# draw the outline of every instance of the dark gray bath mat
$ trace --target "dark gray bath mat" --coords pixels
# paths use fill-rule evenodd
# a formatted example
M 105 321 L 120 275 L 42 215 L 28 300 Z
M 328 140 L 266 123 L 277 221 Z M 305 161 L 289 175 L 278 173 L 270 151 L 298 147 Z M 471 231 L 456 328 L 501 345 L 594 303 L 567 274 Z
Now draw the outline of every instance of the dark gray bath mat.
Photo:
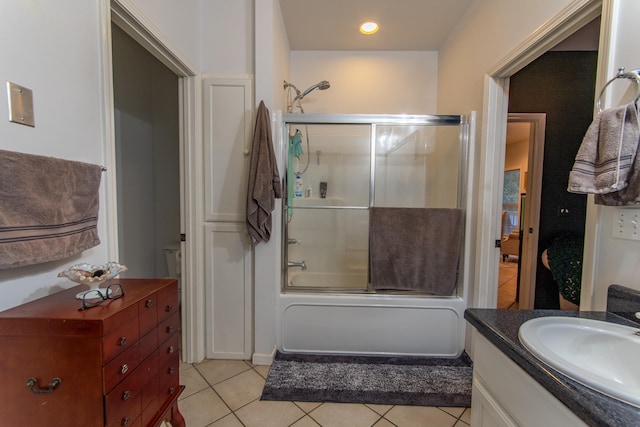
M 388 357 L 302 355 L 285 354 L 278 352 L 270 369 L 261 399 L 268 400 L 355 403 L 455 407 L 471 407 L 472 363 L 465 352 L 458 358 Z

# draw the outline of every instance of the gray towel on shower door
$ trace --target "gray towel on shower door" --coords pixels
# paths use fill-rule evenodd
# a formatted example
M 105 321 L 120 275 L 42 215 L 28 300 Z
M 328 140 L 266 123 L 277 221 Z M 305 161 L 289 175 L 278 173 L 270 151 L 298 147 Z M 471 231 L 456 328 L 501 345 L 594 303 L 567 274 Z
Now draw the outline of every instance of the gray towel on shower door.
M 462 209 L 438 208 L 375 208 L 370 209 L 370 256 L 371 284 L 375 290 L 396 290 L 419 291 L 436 295 L 449 296 L 453 294 L 457 283 L 458 266 L 462 242 L 463 214 Z
M 272 141 L 270 121 L 270 114 L 263 101 L 261 101 L 258 108 L 253 139 L 249 175 L 246 212 L 247 229 L 253 243 L 270 240 L 272 221 L 271 214 L 275 207 L 275 198 L 282 198 L 281 184 Z

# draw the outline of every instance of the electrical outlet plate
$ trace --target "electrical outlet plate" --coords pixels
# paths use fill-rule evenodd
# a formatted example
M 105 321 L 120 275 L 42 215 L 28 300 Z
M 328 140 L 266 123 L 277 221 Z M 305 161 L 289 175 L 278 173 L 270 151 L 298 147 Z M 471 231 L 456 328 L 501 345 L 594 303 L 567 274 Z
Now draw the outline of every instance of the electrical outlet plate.
M 640 209 L 631 209 L 617 208 L 617 209 L 613 217 L 612 232 L 612 237 L 617 238 L 631 240 L 640 240 Z
M 32 90 L 14 83 L 7 81 L 7 90 L 9 105 L 9 121 L 33 127 L 35 127 L 34 115 L 33 98 Z

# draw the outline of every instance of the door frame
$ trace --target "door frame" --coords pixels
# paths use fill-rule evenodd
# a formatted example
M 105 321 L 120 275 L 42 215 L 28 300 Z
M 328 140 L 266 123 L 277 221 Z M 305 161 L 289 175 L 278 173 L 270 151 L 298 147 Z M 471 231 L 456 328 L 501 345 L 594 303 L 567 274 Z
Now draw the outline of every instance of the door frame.
M 116 168 L 114 116 L 111 28 L 112 21 L 178 76 L 179 123 L 180 205 L 180 232 L 189 238 L 181 244 L 182 256 L 182 293 L 181 298 L 182 312 L 182 359 L 186 362 L 196 362 L 204 359 L 204 273 L 201 267 L 204 241 L 200 227 L 202 223 L 202 200 L 199 196 L 203 184 L 198 160 L 202 158 L 201 135 L 201 80 L 199 71 L 141 11 L 129 0 L 102 0 L 100 13 L 101 25 L 103 104 L 104 115 L 103 126 L 105 135 L 104 154 L 107 169 L 114 172 L 105 177 L 106 201 L 104 209 L 107 234 L 107 249 L 110 259 L 118 260 L 118 237 Z
M 506 130 L 508 111 L 509 81 L 510 77 L 557 44 L 598 16 L 604 15 L 609 6 L 603 8 L 603 0 L 576 0 L 543 25 L 485 74 L 483 110 L 484 114 L 481 133 L 481 173 L 478 211 L 485 213 L 478 218 L 478 237 L 480 244 L 477 258 L 478 266 L 476 283 L 480 284 L 474 294 L 473 306 L 481 308 L 495 308 L 497 300 L 499 260 L 500 254 L 495 242 L 500 239 L 504 163 L 506 146 Z M 595 221 L 589 219 L 588 213 L 586 227 L 584 260 L 593 259 L 596 243 L 587 244 L 587 238 L 595 239 Z M 587 271 L 583 276 L 582 288 L 593 287 L 593 275 Z M 600 57 L 606 57 L 608 52 L 600 52 Z
M 530 129 L 528 155 L 528 171 L 525 189 L 527 196 L 526 207 L 523 219 L 522 249 L 520 255 L 520 283 L 518 303 L 519 309 L 534 309 L 537 261 L 542 183 L 546 117 L 546 113 L 508 113 L 507 123 L 530 123 Z

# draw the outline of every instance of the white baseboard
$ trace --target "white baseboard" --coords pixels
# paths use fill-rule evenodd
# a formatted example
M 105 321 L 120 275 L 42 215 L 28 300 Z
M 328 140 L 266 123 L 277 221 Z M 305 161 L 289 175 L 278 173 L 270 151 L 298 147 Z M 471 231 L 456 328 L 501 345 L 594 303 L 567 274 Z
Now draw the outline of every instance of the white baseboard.
M 255 365 L 266 365 L 271 366 L 275 358 L 276 350 L 277 350 L 275 346 L 272 352 L 273 353 L 253 353 L 252 359 L 252 363 Z

